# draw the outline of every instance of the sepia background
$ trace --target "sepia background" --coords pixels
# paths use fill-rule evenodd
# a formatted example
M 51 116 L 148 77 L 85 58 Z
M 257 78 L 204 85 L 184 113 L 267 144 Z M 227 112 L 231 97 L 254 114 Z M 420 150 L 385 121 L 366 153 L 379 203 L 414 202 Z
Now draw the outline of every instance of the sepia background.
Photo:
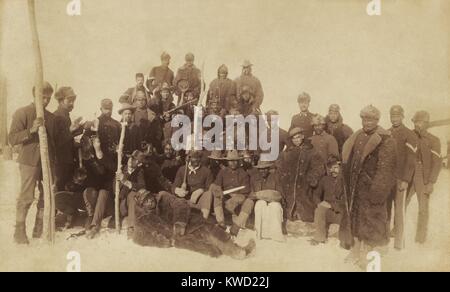
M 388 111 L 391 105 L 400 104 L 406 109 L 406 125 L 412 126 L 410 120 L 415 110 L 424 109 L 430 112 L 433 120 L 450 118 L 449 79 L 449 0 L 382 0 L 382 15 L 369 17 L 366 12 L 367 0 L 286 0 L 280 1 L 258 0 L 229 0 L 225 1 L 189 0 L 82 0 L 82 15 L 70 17 L 65 12 L 69 0 L 37 0 L 37 15 L 43 58 L 45 78 L 52 84 L 72 86 L 78 95 L 72 117 L 81 116 L 91 120 L 97 112 L 101 98 L 110 98 L 115 102 L 128 87 L 134 86 L 134 76 L 138 71 L 148 75 L 152 66 L 159 65 L 160 52 L 167 51 L 172 57 L 170 68 L 174 71 L 184 63 L 184 54 L 194 52 L 198 68 L 205 62 L 205 79 L 207 83 L 216 77 L 217 69 L 223 63 L 230 68 L 229 77 L 233 79 L 240 74 L 240 65 L 245 58 L 254 63 L 253 72 L 262 82 L 265 94 L 263 110 L 275 109 L 280 112 L 281 126 L 288 129 L 291 117 L 297 112 L 296 96 L 304 90 L 312 96 L 311 111 L 325 114 L 330 103 L 340 103 L 345 122 L 355 129 L 360 126 L 359 111 L 364 105 L 373 104 L 382 111 L 381 126 L 390 127 Z M 8 125 L 14 110 L 31 102 L 31 91 L 34 75 L 34 66 L 27 10 L 25 0 L 1 0 L 3 4 L 0 25 L 2 36 L 0 42 L 1 72 L 6 79 L 8 103 L 7 109 Z M 450 133 L 448 126 L 431 130 L 442 139 L 444 154 Z M 448 207 L 448 172 L 440 192 Z M 9 176 L 3 167 L 0 179 L 4 184 Z M 448 215 L 450 207 L 443 210 L 431 210 Z M 56 101 L 52 100 L 49 109 L 56 109 Z M 1 194 L 11 197 L 15 194 Z

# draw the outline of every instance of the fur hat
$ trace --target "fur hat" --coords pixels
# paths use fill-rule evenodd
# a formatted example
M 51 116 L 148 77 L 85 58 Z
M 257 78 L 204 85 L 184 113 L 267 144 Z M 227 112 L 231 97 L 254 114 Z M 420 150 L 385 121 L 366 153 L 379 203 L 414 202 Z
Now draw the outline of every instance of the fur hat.
M 360 113 L 360 117 L 363 118 L 370 118 L 374 119 L 379 120 L 381 115 L 380 111 L 375 107 L 372 105 L 370 105 L 363 108 Z
M 310 102 L 311 100 L 311 98 L 309 94 L 305 92 L 301 92 L 303 93 L 300 93 L 297 99 L 297 101 L 298 103 L 303 102 Z

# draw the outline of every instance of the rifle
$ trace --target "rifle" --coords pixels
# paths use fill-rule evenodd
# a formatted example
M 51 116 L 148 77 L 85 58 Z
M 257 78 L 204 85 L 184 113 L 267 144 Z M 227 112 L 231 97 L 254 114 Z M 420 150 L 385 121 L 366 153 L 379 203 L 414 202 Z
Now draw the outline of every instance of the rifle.
M 204 81 L 204 68 L 205 62 L 202 63 L 201 76 L 201 89 L 200 96 L 198 100 L 197 106 L 200 107 L 202 106 L 202 104 L 206 91 L 206 85 Z
M 178 111 L 178 110 L 183 108 L 191 104 L 196 102 L 197 100 L 198 99 L 194 99 L 192 100 L 187 102 L 174 108 L 163 113 L 163 115 L 166 114 L 171 114 L 173 112 Z
M 48 138 L 45 126 L 45 125 L 40 126 L 38 132 L 40 147 L 40 152 L 42 173 L 44 200 L 44 231 L 48 240 L 51 244 L 55 244 L 55 235 L 56 231 L 55 222 L 55 216 L 56 212 L 55 207 L 55 196 L 52 187 L 53 183 L 51 174 L 52 174 L 50 163 L 48 148 Z M 32 43 L 34 56 L 36 74 L 35 75 L 35 93 L 36 117 L 44 119 L 44 113 L 42 93 L 43 83 L 43 68 L 42 57 L 36 19 L 35 6 L 35 0 L 28 0 L 27 5 L 28 9 L 28 13 L 31 30 Z
M 127 123 L 122 121 L 121 126 L 121 130 L 117 154 L 118 159 L 117 160 L 117 167 L 115 185 L 115 227 L 117 232 L 120 233 L 120 214 L 119 210 L 120 206 L 120 185 L 119 176 L 121 176 L 122 172 L 122 163 L 123 153 L 125 134 Z
M 187 190 L 187 179 L 188 171 L 189 159 L 187 159 L 185 165 L 185 169 L 183 181 L 181 188 L 185 191 Z

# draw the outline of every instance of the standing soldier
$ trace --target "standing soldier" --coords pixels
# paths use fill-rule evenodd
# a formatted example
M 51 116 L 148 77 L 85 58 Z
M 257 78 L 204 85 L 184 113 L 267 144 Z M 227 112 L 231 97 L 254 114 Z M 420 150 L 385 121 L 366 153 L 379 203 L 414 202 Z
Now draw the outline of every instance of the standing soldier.
M 224 208 L 233 214 L 233 224 L 230 230 L 230 234 L 236 236 L 241 228 L 245 228 L 248 219 L 253 210 L 254 204 L 253 200 L 248 197 L 250 190 L 250 181 L 249 176 L 245 170 L 239 166 L 241 158 L 236 150 L 229 150 L 225 159 L 228 163 L 227 167 L 220 170 L 213 185 L 211 187 L 214 197 L 214 209 L 217 221 L 220 226 L 225 227 Z M 223 192 L 235 189 L 242 187 L 242 189 L 235 191 L 225 198 Z M 241 206 L 240 212 L 237 213 L 237 206 Z
M 173 86 L 177 87 L 177 94 L 180 98 L 181 93 L 178 87 L 178 81 L 184 80 L 188 82 L 189 88 L 193 93 L 195 98 L 197 98 L 200 96 L 201 88 L 201 72 L 194 64 L 195 57 L 192 53 L 188 53 L 185 57 L 186 62 L 183 66 L 178 69 L 173 85 Z
M 256 77 L 252 75 L 252 68 L 253 64 L 249 60 L 245 60 L 242 65 L 242 72 L 241 76 L 236 79 L 237 96 L 241 96 L 241 92 L 244 86 L 249 87 L 254 94 L 255 98 L 255 107 L 259 109 L 262 103 L 264 98 L 264 94 L 262 86 L 260 80 Z
M 418 111 L 414 116 L 412 120 L 414 123 L 414 131 L 417 138 L 417 151 L 415 169 L 413 176 L 413 182 L 408 193 L 407 206 L 415 192 L 417 195 L 419 210 L 416 236 L 415 241 L 421 244 L 425 243 L 427 235 L 429 212 L 429 201 L 441 169 L 442 160 L 441 155 L 441 144 L 439 138 L 431 134 L 427 131 L 430 120 L 430 116 L 428 112 L 424 111 Z
M 161 124 L 159 117 L 151 110 L 147 108 L 147 99 L 142 91 L 138 91 L 136 97 L 136 110 L 134 114 L 134 120 L 139 129 L 141 138 L 143 143 L 148 144 L 152 144 L 156 149 L 158 154 L 162 154 L 162 142 L 163 136 Z
M 98 118 L 98 127 L 97 132 L 101 145 L 101 149 L 105 155 L 114 161 L 112 164 L 116 164 L 117 156 L 116 150 L 118 145 L 121 131 L 121 125 L 119 122 L 112 118 L 113 102 L 109 99 L 103 99 L 101 102 L 101 106 L 100 108 L 101 114 Z
M 39 187 L 39 200 L 37 206 L 37 210 L 36 219 L 33 232 L 33 238 L 38 238 L 42 236 L 43 228 L 44 204 L 42 182 L 42 174 L 40 156 L 38 130 L 40 126 L 44 125 L 47 131 L 50 161 L 50 165 L 53 165 L 55 158 L 55 142 L 56 127 L 54 115 L 46 110 L 44 112 L 44 119 L 36 118 L 36 107 L 34 102 L 29 105 L 18 109 L 14 114 L 12 120 L 9 133 L 9 141 L 12 146 L 20 145 L 18 159 L 21 182 L 20 192 L 17 198 L 16 209 L 16 221 L 14 239 L 17 244 L 28 244 L 29 242 L 27 237 L 25 224 L 28 211 L 34 200 L 35 190 L 37 182 Z M 54 90 L 48 82 L 44 82 L 42 92 L 44 110 L 49 103 Z M 33 86 L 33 95 L 35 98 L 35 89 Z
M 164 84 L 171 85 L 173 84 L 174 76 L 174 72 L 169 68 L 171 57 L 167 52 L 163 52 L 160 58 L 161 60 L 161 65 L 152 68 L 149 74 L 149 78 L 147 81 L 147 87 L 150 92 L 153 92 L 156 87 L 160 87 Z
M 55 93 L 55 97 L 59 104 L 58 109 L 54 112 L 57 128 L 57 136 L 55 141 L 56 145 L 56 158 L 55 173 L 56 179 L 55 183 L 56 187 L 56 191 L 64 191 L 66 183 L 72 179 L 75 166 L 75 150 L 74 137 L 82 134 L 83 129 L 80 124 L 81 118 L 76 119 L 72 124 L 70 113 L 73 109 L 76 98 L 76 94 L 71 87 L 62 87 Z
M 218 69 L 218 78 L 214 79 L 210 84 L 208 93 L 207 104 L 212 100 L 216 100 L 218 101 L 222 111 L 222 114 L 225 114 L 230 108 L 230 101 L 236 98 L 236 85 L 234 81 L 228 78 L 227 79 L 228 73 L 228 69 L 226 65 L 221 65 Z
M 344 144 L 342 153 L 344 174 L 347 185 L 345 202 L 347 211 L 342 218 L 340 237 L 342 245 L 346 247 L 351 246 L 352 250 L 346 260 L 364 266 L 367 253 L 376 246 L 382 246 L 388 243 L 387 216 L 387 198 L 390 191 L 396 182 L 395 171 L 396 171 L 395 140 L 390 136 L 390 132 L 385 130 L 378 125 L 380 114 L 379 110 L 371 105 L 363 108 L 360 114 L 362 121 L 362 129 L 353 134 Z
M 321 156 L 324 163 L 327 161 L 329 156 L 332 155 L 336 157 L 340 157 L 339 153 L 338 146 L 336 139 L 331 135 L 325 132 L 325 127 L 326 123 L 324 118 L 318 114 L 313 117 L 312 122 L 313 127 L 314 131 L 314 135 L 311 138 L 311 143 L 316 150 Z
M 404 223 L 405 205 L 406 191 L 411 182 L 415 167 L 417 146 L 417 138 L 413 131 L 409 129 L 403 124 L 404 112 L 403 108 L 398 105 L 393 105 L 390 110 L 390 115 L 392 126 L 390 129 L 392 135 L 396 142 L 397 172 L 397 183 L 392 190 L 387 202 L 388 212 L 388 231 L 390 228 L 390 222 L 392 210 L 392 204 L 395 203 L 394 216 L 394 226 L 395 236 L 394 247 L 399 250 L 404 248 Z
M 292 128 L 289 133 L 292 146 L 282 153 L 279 162 L 280 178 L 283 186 L 286 201 L 284 215 L 285 219 L 292 221 L 300 220 L 304 222 L 313 222 L 314 218 L 314 211 L 316 207 L 313 198 L 313 189 L 317 187 L 320 179 L 324 174 L 324 163 L 320 155 L 305 138 L 305 130 L 300 128 Z
M 347 125 L 343 123 L 343 119 L 340 113 L 340 106 L 335 104 L 330 105 L 328 114 L 325 119 L 326 123 L 326 132 L 334 136 L 338 144 L 339 153 L 342 153 L 342 148 L 345 141 L 353 134 L 353 130 Z
M 314 115 L 309 111 L 309 109 L 311 98 L 308 93 L 303 92 L 298 96 L 297 101 L 300 109 L 300 113 L 293 116 L 291 123 L 290 130 L 294 128 L 300 128 L 304 130 L 305 138 L 310 138 L 313 134 L 312 119 Z
M 148 100 L 150 99 L 150 95 L 144 85 L 145 78 L 143 73 L 136 73 L 135 77 L 136 83 L 135 87 L 132 87 L 126 90 L 124 94 L 120 97 L 119 102 L 121 103 L 134 104 L 136 100 L 136 97 L 138 90 L 144 92 L 145 95 Z

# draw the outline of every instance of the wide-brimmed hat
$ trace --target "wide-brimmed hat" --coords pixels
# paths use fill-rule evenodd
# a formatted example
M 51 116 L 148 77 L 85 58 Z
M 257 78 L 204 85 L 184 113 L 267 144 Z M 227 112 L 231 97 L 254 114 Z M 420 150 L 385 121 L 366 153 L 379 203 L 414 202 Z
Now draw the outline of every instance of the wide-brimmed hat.
M 306 131 L 304 129 L 299 127 L 296 127 L 292 129 L 289 132 L 289 138 L 292 138 L 298 134 L 302 134 Z
M 229 152 L 228 150 L 226 157 L 224 159 L 228 161 L 232 161 L 241 160 L 242 158 L 239 154 L 237 150 L 230 150 Z
M 127 110 L 131 110 L 133 113 L 136 109 L 136 107 L 132 105 L 127 103 L 123 103 L 121 108 L 118 111 L 118 112 L 120 115 L 124 112 L 123 111 Z
M 426 111 L 422 111 L 424 110 L 416 112 L 412 119 L 413 122 L 418 122 L 422 121 L 425 122 L 429 122 L 430 120 L 430 114 Z
M 248 60 L 244 60 L 243 64 L 241 66 L 245 68 L 246 67 L 250 67 L 254 65 Z
M 274 162 L 272 161 L 262 161 L 260 160 L 255 167 L 255 168 L 260 169 L 270 168 L 274 166 Z
M 220 150 L 213 150 L 209 156 L 208 157 L 209 159 L 218 160 L 223 160 L 222 151 Z

